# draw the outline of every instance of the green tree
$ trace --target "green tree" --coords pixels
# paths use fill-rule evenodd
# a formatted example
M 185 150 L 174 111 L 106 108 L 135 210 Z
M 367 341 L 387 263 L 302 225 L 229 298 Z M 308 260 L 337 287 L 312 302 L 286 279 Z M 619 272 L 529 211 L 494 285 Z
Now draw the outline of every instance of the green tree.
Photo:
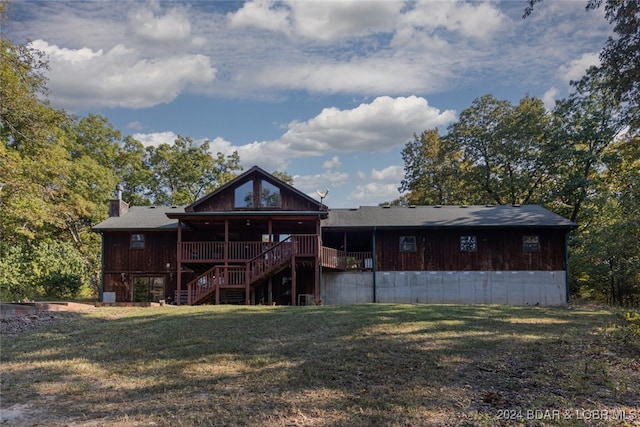
M 554 161 L 552 165 L 551 173 L 556 189 L 550 202 L 556 211 L 568 217 L 574 222 L 578 222 L 586 204 L 588 209 L 593 207 L 593 203 L 589 203 L 589 198 L 596 194 L 602 177 L 601 170 L 606 167 L 605 156 L 616 137 L 625 127 L 620 105 L 612 94 L 602 83 L 600 70 L 593 66 L 580 81 L 572 83 L 574 91 L 568 98 L 557 102 L 554 112 L 554 124 L 550 137 Z M 587 218 L 591 217 L 587 212 Z
M 440 137 L 438 128 L 424 131 L 421 135 L 414 134 L 414 139 L 406 144 L 402 152 L 402 156 L 405 166 L 405 178 L 401 181 L 400 192 L 410 191 L 406 198 L 406 204 L 434 204 L 438 205 L 467 203 L 467 195 L 462 180 L 462 176 L 469 165 L 462 160 L 463 154 L 460 149 L 449 144 L 447 139 Z
M 277 171 L 273 171 L 272 175 L 284 182 L 290 185 L 294 185 L 294 181 L 292 176 L 285 172 Z
M 65 222 L 59 216 L 54 203 L 61 193 L 68 164 L 66 153 L 61 145 L 59 125 L 67 120 L 66 114 L 51 107 L 39 98 L 46 93 L 42 71 L 46 66 L 36 52 L 22 46 L 16 46 L 0 37 L 0 195 L 0 240 L 14 243 L 35 237 L 51 228 L 60 227 Z
M 0 244 L 4 256 L 0 258 L 0 299 L 4 301 L 19 300 L 31 300 L 43 298 L 51 298 L 60 299 L 77 297 L 84 291 L 89 293 L 89 264 L 86 257 L 71 242 L 44 240 L 30 246 L 11 246 L 4 243 Z
M 636 0 L 586 0 L 586 6 L 588 10 L 599 9 L 604 3 L 605 17 L 613 28 L 614 35 L 610 36 L 600 53 L 601 65 L 600 70 L 605 78 L 602 82 L 615 98 L 619 102 L 624 106 L 624 114 L 629 125 L 631 134 L 636 134 L 640 129 L 640 36 L 640 2 Z M 528 5 L 525 9 L 523 18 L 528 17 L 533 11 L 535 6 L 544 0 L 527 0 Z
M 550 119 L 541 101 L 536 98 L 524 97 L 516 107 L 507 102 L 498 100 L 491 95 L 486 95 L 473 101 L 472 106 L 461 112 L 459 121 L 451 125 L 447 137 L 451 152 L 459 151 L 463 152 L 462 162 L 466 163 L 464 180 L 470 203 L 522 204 L 539 202 L 544 189 L 547 173 L 548 149 L 546 145 L 546 128 Z
M 162 144 L 156 148 L 148 147 L 147 152 L 148 164 L 152 172 L 152 179 L 151 196 L 156 204 L 167 205 L 174 205 L 189 204 L 233 178 L 236 171 L 241 170 L 237 152 L 225 157 L 221 152 L 215 158 L 211 155 L 209 143 L 205 142 L 197 146 L 191 138 L 179 136 L 172 145 Z
M 605 167 L 599 169 L 602 187 L 591 202 L 589 220 L 584 222 L 581 231 L 573 237 L 572 248 L 572 287 L 575 293 L 583 297 L 596 299 L 604 302 L 622 305 L 640 305 L 640 142 L 638 138 L 624 137 L 611 144 L 607 149 L 604 158 Z

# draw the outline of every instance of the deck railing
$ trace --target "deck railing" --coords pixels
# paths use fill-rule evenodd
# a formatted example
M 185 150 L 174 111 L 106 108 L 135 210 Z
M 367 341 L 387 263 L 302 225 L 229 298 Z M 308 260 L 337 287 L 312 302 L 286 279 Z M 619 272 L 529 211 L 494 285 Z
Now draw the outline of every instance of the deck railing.
M 365 270 L 373 268 L 373 263 L 372 252 L 350 252 L 322 246 L 322 266 L 342 270 Z
M 245 267 L 241 266 L 215 266 L 191 281 L 187 284 L 188 296 L 188 304 L 191 305 L 198 302 L 214 292 L 216 289 L 221 287 L 244 286 L 245 280 Z
M 181 242 L 181 262 L 188 263 L 208 263 L 220 261 L 225 259 L 225 245 L 227 249 L 226 259 L 232 261 L 244 262 L 249 261 L 282 242 L 262 242 L 252 241 L 226 242 L 217 242 L 205 241 L 201 242 Z M 314 256 L 317 252 L 317 235 L 293 235 L 286 239 L 296 244 L 297 255 Z
M 250 260 L 265 250 L 267 250 L 275 243 L 265 243 L 257 241 L 222 242 L 201 241 L 203 242 L 181 242 L 181 262 L 194 263 L 207 263 L 219 261 L 225 259 L 225 245 L 227 249 L 227 260 L 237 261 L 242 262 Z

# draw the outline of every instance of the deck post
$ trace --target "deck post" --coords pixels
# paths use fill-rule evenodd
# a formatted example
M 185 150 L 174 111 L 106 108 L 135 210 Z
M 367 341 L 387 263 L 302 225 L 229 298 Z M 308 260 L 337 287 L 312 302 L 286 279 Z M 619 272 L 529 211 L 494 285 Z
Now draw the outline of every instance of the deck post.
M 319 306 L 320 303 L 320 297 L 321 275 L 322 243 L 321 233 L 320 226 L 320 220 L 318 220 L 316 224 L 316 228 L 317 252 L 315 258 L 315 267 L 314 290 L 314 303 Z
M 250 263 L 246 263 L 245 280 L 245 305 L 250 305 Z
M 181 304 L 181 286 L 182 270 L 181 266 L 182 262 L 182 232 L 181 234 L 182 226 L 182 221 L 178 219 L 178 226 L 177 235 L 178 239 L 177 246 L 177 269 L 176 273 L 177 281 L 176 304 L 179 305 Z
M 296 262 L 295 251 L 291 259 L 291 273 L 292 277 L 291 284 L 291 305 L 295 306 L 296 304 L 296 300 L 297 296 L 296 293 L 297 287 L 296 280 L 297 282 L 296 271 Z
M 225 266 L 228 265 L 229 253 L 228 254 L 229 242 L 229 220 L 225 218 L 224 227 L 224 246 L 223 250 L 224 264 Z

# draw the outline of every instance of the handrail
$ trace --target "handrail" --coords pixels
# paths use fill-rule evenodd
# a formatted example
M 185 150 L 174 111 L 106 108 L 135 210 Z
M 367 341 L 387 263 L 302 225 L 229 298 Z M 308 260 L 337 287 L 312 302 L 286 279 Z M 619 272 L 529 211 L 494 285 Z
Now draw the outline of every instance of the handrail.
M 188 294 L 188 305 L 195 304 L 213 293 L 216 289 L 226 285 L 229 286 L 239 286 L 244 285 L 244 277 L 245 271 L 244 267 L 236 266 L 215 266 L 192 280 L 187 284 Z
M 248 280 L 251 283 L 268 274 L 285 263 L 288 262 L 293 254 L 293 242 L 294 236 L 290 236 L 279 242 L 269 248 L 247 262 Z
M 249 283 L 254 283 L 254 282 L 273 272 L 290 260 L 291 256 L 315 256 L 317 253 L 318 235 L 312 234 L 308 235 L 300 234 L 291 235 L 284 240 L 278 242 L 252 259 L 247 262 L 248 276 Z

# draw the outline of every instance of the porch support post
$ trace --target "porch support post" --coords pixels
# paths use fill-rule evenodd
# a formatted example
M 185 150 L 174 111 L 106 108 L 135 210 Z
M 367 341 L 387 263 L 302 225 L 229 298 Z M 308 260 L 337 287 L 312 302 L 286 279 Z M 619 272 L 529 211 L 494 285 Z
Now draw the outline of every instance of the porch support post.
M 177 271 L 176 273 L 177 281 L 176 304 L 179 305 L 181 304 L 181 290 L 182 268 L 181 266 L 182 262 L 182 221 L 178 219 L 178 226 L 177 235 L 178 239 L 177 246 L 177 261 L 176 265 Z
M 272 292 L 273 286 L 273 278 L 271 275 L 268 280 L 267 302 L 269 304 L 267 305 L 272 305 L 273 301 L 273 296 Z
M 316 222 L 316 226 L 317 252 L 315 258 L 315 266 L 314 291 L 314 301 L 316 305 L 320 305 L 320 293 L 321 279 L 320 281 L 321 269 L 322 243 L 320 225 L 320 219 L 318 216 L 318 221 Z
M 218 281 L 218 284 L 216 284 L 215 295 L 215 305 L 219 305 L 220 301 L 220 290 L 221 292 L 220 286 L 221 286 L 220 282 L 221 278 L 217 276 L 216 280 Z M 221 280 L 227 280 L 227 266 L 223 267 L 223 279 Z
M 296 280 L 297 282 L 296 273 L 296 263 L 295 248 L 291 260 L 291 273 L 292 277 L 291 284 L 291 305 L 294 306 L 296 305 L 297 293 L 297 287 Z
M 228 258 L 229 236 L 229 220 L 225 218 L 224 227 L 224 245 L 223 250 L 224 266 L 228 265 Z
M 245 280 L 245 305 L 250 305 L 250 263 L 246 263 Z

